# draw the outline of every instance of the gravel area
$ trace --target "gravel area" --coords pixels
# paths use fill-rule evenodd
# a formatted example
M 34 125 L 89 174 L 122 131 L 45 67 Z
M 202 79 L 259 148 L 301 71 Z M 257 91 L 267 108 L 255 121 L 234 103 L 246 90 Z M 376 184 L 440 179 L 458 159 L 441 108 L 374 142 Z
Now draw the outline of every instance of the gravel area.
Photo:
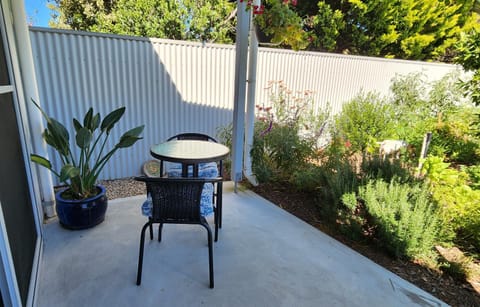
M 124 178 L 122 179 L 109 180 L 105 180 L 98 182 L 102 185 L 106 187 L 107 192 L 107 196 L 110 201 L 112 199 L 128 197 L 138 195 L 146 195 L 146 190 L 145 183 L 143 182 L 136 181 L 132 178 Z

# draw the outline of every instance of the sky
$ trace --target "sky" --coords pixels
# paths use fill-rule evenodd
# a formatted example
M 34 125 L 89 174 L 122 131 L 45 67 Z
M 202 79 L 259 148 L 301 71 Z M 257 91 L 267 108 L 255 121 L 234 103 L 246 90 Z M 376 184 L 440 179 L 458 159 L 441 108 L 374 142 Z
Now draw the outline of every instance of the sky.
M 48 22 L 50 18 L 50 11 L 47 7 L 48 0 L 24 0 L 25 9 L 27 17 L 28 24 L 33 26 L 48 27 Z

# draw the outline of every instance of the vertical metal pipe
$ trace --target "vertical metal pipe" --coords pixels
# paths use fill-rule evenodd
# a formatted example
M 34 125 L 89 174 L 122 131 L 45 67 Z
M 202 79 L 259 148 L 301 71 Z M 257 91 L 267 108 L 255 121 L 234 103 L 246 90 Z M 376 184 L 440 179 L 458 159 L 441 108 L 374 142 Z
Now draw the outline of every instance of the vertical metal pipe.
M 237 190 L 237 184 L 242 178 L 243 155 L 244 137 L 245 113 L 246 79 L 248 48 L 248 38 L 249 16 L 248 12 L 246 10 L 246 2 L 238 0 L 237 3 L 237 24 L 236 29 L 237 33 L 236 42 L 235 80 L 234 100 L 233 121 L 232 150 L 232 164 L 231 175 L 232 179 L 235 183 L 235 193 Z
M 257 67 L 258 41 L 253 22 L 253 18 L 250 19 L 250 38 L 248 63 L 247 98 L 247 107 L 246 116 L 245 135 L 244 158 L 244 174 L 251 184 L 258 185 L 257 179 L 256 178 L 252 171 L 252 162 L 250 152 L 253 145 L 254 132 L 255 110 L 256 79 Z

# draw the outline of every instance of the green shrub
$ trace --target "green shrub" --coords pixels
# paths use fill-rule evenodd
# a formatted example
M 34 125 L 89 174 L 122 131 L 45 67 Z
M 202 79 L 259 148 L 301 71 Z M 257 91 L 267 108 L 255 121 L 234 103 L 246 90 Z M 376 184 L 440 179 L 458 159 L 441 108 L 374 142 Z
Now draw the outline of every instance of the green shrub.
M 469 185 L 469 175 L 463 171 L 450 168 L 450 164 L 443 162 L 443 159 L 439 157 L 430 157 L 425 160 L 422 168 L 422 172 L 428 182 L 434 199 L 438 202 L 443 225 L 445 225 L 444 230 L 445 238 L 452 239 L 457 235 L 456 239 L 478 247 L 480 246 L 480 190 L 474 190 Z
M 443 118 L 439 116 L 437 121 L 432 129 L 432 140 L 429 151 L 431 155 L 440 156 L 444 156 L 447 161 L 458 163 L 473 164 L 480 162 L 480 140 L 471 133 L 471 127 L 475 119 L 474 108 L 461 107 L 444 116 Z
M 455 63 L 461 64 L 465 70 L 473 72 L 472 78 L 462 84 L 466 92 L 478 106 L 480 103 L 480 34 L 479 29 L 472 29 L 470 33 L 463 33 L 460 40 L 457 43 L 455 47 L 456 55 L 454 59 Z
M 340 231 L 349 238 L 356 241 L 360 241 L 366 239 L 364 228 L 366 224 L 366 219 L 364 214 L 364 210 L 361 203 L 357 201 L 357 196 L 355 192 L 344 193 L 341 198 L 342 206 L 338 212 L 337 223 L 340 227 Z
M 290 181 L 297 190 L 309 193 L 318 191 L 318 190 L 325 182 L 325 178 L 323 178 L 324 173 L 321 167 L 313 164 L 309 164 L 305 167 L 299 168 L 294 171 L 290 179 Z
M 252 162 L 252 169 L 259 182 L 265 182 L 269 180 L 283 180 L 288 181 L 290 177 L 298 168 L 303 168 L 307 162 L 309 157 L 313 156 L 313 152 L 314 145 L 312 141 L 301 138 L 298 134 L 297 130 L 287 125 L 272 124 L 268 133 L 257 132 L 262 129 L 268 129 L 262 122 L 258 123 L 251 152 Z
M 411 179 L 411 175 L 409 169 L 403 166 L 401 161 L 397 159 L 392 160 L 388 159 L 384 159 L 378 155 L 373 155 L 375 156 L 364 157 L 361 167 L 362 173 L 362 177 L 367 181 L 371 179 L 382 179 L 387 182 L 390 182 L 393 178 L 397 178 L 400 182 L 405 182 Z
M 388 183 L 382 180 L 374 180 L 359 189 L 359 196 L 364 202 L 367 212 L 372 217 L 374 225 L 376 225 L 376 233 L 382 245 L 395 257 L 420 258 L 429 255 L 433 246 L 436 241 L 439 227 L 438 223 L 437 208 L 430 198 L 428 190 L 419 185 L 411 185 L 403 183 L 398 183 L 395 179 Z
M 469 178 L 469 185 L 474 189 L 479 190 L 480 188 L 480 163 L 479 165 L 475 165 L 463 167 L 462 170 L 468 174 Z
M 424 74 L 411 74 L 404 76 L 397 76 L 392 82 L 392 103 L 395 108 L 395 127 L 394 138 L 407 141 L 411 148 L 415 148 L 416 157 L 419 156 L 424 134 L 432 131 L 432 140 L 429 151 L 432 155 L 445 156 L 448 161 L 462 163 L 475 163 L 480 159 L 479 140 L 472 128 L 478 120 L 478 108 L 474 107 L 470 100 L 464 98 L 464 91 L 458 85 L 459 76 L 458 72 L 454 72 L 437 81 L 430 83 L 426 82 Z
M 319 170 L 324 183 L 318 190 L 322 202 L 320 205 L 320 209 L 323 215 L 329 220 L 334 221 L 338 216 L 339 212 L 343 209 L 342 196 L 347 193 L 356 192 L 358 188 L 359 182 L 357 175 L 352 166 L 347 159 L 336 159 L 335 157 L 331 157 L 331 159 L 322 165 Z
M 392 135 L 393 123 L 393 110 L 391 106 L 377 94 L 373 93 L 361 93 L 356 97 L 342 106 L 342 111 L 335 118 L 335 129 L 340 137 L 351 144 L 351 151 L 358 152 L 372 151 L 379 146 L 376 143 L 376 141 L 388 138 Z

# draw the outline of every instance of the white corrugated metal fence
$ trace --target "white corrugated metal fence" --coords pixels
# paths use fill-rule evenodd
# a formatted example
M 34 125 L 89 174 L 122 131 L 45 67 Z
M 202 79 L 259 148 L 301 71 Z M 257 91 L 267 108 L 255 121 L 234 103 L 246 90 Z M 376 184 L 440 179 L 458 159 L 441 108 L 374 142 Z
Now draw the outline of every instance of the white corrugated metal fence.
M 140 174 L 142 163 L 150 159 L 149 147 L 177 133 L 190 131 L 206 133 L 215 136 L 218 127 L 224 126 L 232 122 L 233 106 L 235 50 L 234 45 L 216 45 L 158 39 L 152 39 L 38 28 L 31 28 L 30 33 L 41 103 L 48 114 L 68 126 L 72 131 L 71 118 L 82 120 L 90 105 L 104 116 L 117 107 L 126 106 L 126 114 L 112 132 L 111 147 L 122 133 L 138 125 L 145 124 L 144 139 L 130 148 L 121 150 L 104 169 L 102 179 L 116 179 Z M 343 102 L 347 101 L 363 90 L 388 94 L 391 79 L 397 74 L 421 71 L 431 79 L 437 79 L 456 68 L 451 65 L 307 52 L 299 52 L 261 48 L 258 57 L 256 100 L 257 104 L 268 101 L 268 92 L 264 89 L 270 80 L 283 80 L 292 91 L 313 90 L 316 107 L 321 108 L 329 103 L 334 113 L 339 111 Z M 59 163 L 55 157 L 52 163 Z

